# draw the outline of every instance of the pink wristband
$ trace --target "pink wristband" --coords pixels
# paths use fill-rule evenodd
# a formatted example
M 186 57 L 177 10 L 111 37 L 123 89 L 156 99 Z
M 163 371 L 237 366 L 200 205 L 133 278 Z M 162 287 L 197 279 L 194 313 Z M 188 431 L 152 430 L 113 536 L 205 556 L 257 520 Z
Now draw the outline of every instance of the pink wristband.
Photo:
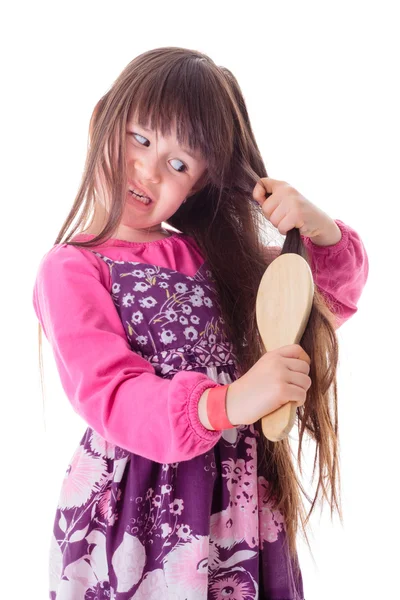
M 208 419 L 212 427 L 216 430 L 223 430 L 233 428 L 235 427 L 228 419 L 226 411 L 226 396 L 229 385 L 215 387 L 210 389 L 207 398 L 207 413 Z

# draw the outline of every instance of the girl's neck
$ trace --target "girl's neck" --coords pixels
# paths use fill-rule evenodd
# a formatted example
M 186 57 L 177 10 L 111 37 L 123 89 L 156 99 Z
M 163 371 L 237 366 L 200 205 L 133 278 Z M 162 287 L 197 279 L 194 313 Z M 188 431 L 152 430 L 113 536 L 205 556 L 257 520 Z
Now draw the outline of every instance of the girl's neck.
M 163 239 L 170 236 L 172 232 L 162 228 L 161 224 L 148 229 L 136 230 L 121 224 L 113 234 L 112 238 L 130 242 L 135 242 L 139 243 L 144 242 L 149 242 Z M 102 210 L 95 210 L 90 223 L 81 233 L 86 234 L 98 235 L 102 230 L 105 225 L 105 212 Z
M 161 229 L 153 231 L 148 232 L 145 230 L 141 231 L 137 230 L 131 230 L 128 232 L 122 232 L 121 230 L 117 230 L 112 236 L 112 238 L 130 242 L 135 242 L 139 243 L 144 242 L 149 242 L 164 239 L 171 236 L 172 232 L 166 230 L 161 228 Z M 84 230 L 80 233 L 85 234 L 98 235 L 101 230 L 90 226 Z

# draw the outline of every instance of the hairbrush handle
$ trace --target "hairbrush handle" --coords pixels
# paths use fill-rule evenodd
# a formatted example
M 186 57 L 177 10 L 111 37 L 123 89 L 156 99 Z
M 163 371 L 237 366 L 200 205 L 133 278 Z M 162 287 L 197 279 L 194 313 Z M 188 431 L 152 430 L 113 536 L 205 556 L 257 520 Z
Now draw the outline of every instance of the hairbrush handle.
M 299 343 L 307 325 L 313 304 L 314 286 L 311 270 L 306 260 L 297 254 L 287 253 L 279 256 L 268 266 L 260 282 L 256 302 L 256 319 L 261 338 L 267 352 L 283 346 Z M 265 436 L 271 441 L 278 441 L 287 437 L 295 422 L 297 410 L 297 404 L 293 401 L 289 401 L 285 405 L 262 418 L 262 429 Z

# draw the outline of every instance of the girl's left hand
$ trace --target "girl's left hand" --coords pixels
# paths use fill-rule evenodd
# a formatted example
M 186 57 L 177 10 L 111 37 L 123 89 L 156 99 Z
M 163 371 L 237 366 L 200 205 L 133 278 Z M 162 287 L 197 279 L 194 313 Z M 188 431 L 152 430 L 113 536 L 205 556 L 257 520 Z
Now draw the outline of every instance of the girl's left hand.
M 263 213 L 278 230 L 282 235 L 286 235 L 288 231 L 294 228 L 298 228 L 301 234 L 307 237 L 312 238 L 319 236 L 322 237 L 328 234 L 332 235 L 332 231 L 338 230 L 337 224 L 323 211 L 309 201 L 295 189 L 286 182 L 265 177 L 260 179 L 256 184 L 253 193 L 253 198 L 261 205 Z M 268 193 L 269 197 L 265 198 Z

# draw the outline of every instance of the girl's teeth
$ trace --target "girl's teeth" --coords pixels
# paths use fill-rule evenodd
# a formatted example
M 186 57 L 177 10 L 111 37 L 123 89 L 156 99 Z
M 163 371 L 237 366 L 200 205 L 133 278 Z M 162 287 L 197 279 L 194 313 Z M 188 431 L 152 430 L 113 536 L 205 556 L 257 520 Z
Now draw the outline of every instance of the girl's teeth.
M 150 200 L 146 197 L 139 196 L 139 195 L 134 192 L 130 190 L 129 190 L 132 195 L 140 201 L 145 204 L 149 204 L 150 202 Z

